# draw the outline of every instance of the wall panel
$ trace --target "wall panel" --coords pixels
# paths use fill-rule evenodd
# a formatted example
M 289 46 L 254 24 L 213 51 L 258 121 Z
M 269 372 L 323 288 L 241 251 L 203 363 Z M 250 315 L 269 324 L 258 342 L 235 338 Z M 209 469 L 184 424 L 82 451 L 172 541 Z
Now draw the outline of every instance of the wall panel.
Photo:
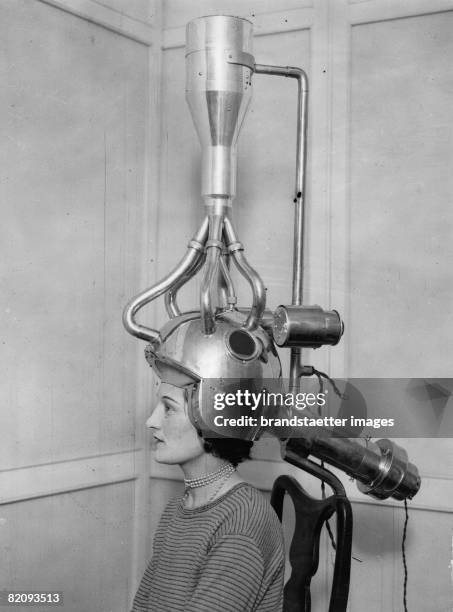
M 350 311 L 349 338 L 354 349 L 350 356 L 350 374 L 383 376 L 450 376 L 453 335 L 448 322 L 452 316 L 453 293 L 450 268 L 444 264 L 452 258 L 450 199 L 453 183 L 451 172 L 453 128 L 451 122 L 451 108 L 453 92 L 453 72 L 449 58 L 453 50 L 450 33 L 453 22 L 453 12 L 354 26 L 352 34 L 350 268 Z M 372 321 L 381 331 L 375 341 L 369 342 L 373 327 Z
M 126 300 L 141 287 L 146 163 L 149 152 L 150 35 L 154 4 L 145 0 L 129 3 L 58 0 L 46 2 L 6 0 L 0 7 L 1 50 L 0 57 L 2 134 L 0 192 L 2 200 L 1 306 L 4 317 L 0 347 L 4 375 L 0 392 L 2 444 L 0 449 L 2 579 L 2 589 L 56 589 L 64 592 L 66 612 L 119 612 L 127 609 L 132 588 L 130 579 L 137 547 L 134 531 L 140 519 L 136 504 L 148 480 L 141 467 L 143 461 L 135 426 L 143 408 L 143 383 L 137 384 L 138 345 L 122 328 L 121 313 Z
M 449 205 L 452 132 L 449 109 L 452 102 L 452 74 L 449 60 L 451 12 L 435 13 L 447 5 L 442 3 L 364 2 L 343 16 L 344 48 L 346 60 L 341 68 L 345 76 L 345 114 L 338 116 L 337 125 L 346 137 L 344 148 L 344 221 L 338 227 L 344 231 L 343 256 L 347 271 L 344 277 L 346 330 L 345 369 L 349 376 L 399 377 L 449 376 L 452 335 L 444 322 L 451 316 L 450 248 L 448 238 L 452 224 Z M 414 439 L 400 441 L 419 468 L 422 476 L 422 490 L 410 505 L 410 521 L 406 547 L 409 570 L 408 605 L 411 610 L 448 611 L 451 607 L 450 562 L 452 517 L 448 502 L 452 470 L 452 443 L 450 439 Z M 403 572 L 400 552 L 402 512 L 397 506 L 390 513 L 385 507 L 373 521 L 374 509 L 365 503 L 362 508 L 355 504 L 355 547 L 362 550 L 365 562 L 354 564 L 350 611 L 361 610 L 366 599 L 372 610 L 399 609 L 402 604 Z M 445 504 L 446 514 L 436 512 L 439 503 Z M 444 485 L 435 493 L 435 485 L 443 479 Z
M 366 603 L 366 609 L 375 612 L 403 609 L 403 565 L 401 553 L 401 545 L 404 520 L 404 508 L 392 510 L 378 505 L 354 504 L 354 535 L 353 556 L 361 561 L 353 560 L 351 571 L 351 592 L 349 606 L 350 612 L 360 612 Z M 451 529 L 451 515 L 447 514 L 423 511 L 411 510 L 405 547 L 407 556 L 408 574 L 407 605 L 409 610 L 416 612 L 448 612 L 451 608 L 451 589 L 449 563 L 451 555 L 451 539 L 448 535 Z
M 1 565 L 0 580 L 3 589 L 41 592 L 46 590 L 63 592 L 64 605 L 60 609 L 66 612 L 120 612 L 128 609 L 130 552 L 132 543 L 133 483 L 124 483 L 120 485 L 101 487 L 46 497 L 36 500 L 3 505 L 0 510 L 1 555 L 4 561 Z M 40 612 L 50 608 L 37 605 L 32 608 Z M 29 609 L 25 607 L 15 609 Z
M 120 315 L 126 296 L 135 290 L 137 269 L 130 267 L 132 249 L 136 249 L 143 194 L 144 122 L 146 100 L 147 48 L 41 3 L 15 2 L 2 7 L 2 12 L 4 73 L 3 109 L 8 135 L 2 163 L 4 214 L 1 230 L 5 289 L 2 293 L 2 309 L 8 321 L 0 351 L 5 368 L 2 404 L 14 408 L 3 413 L 2 431 L 10 431 L 1 448 L 3 468 L 48 461 L 50 448 L 53 460 L 131 447 L 134 424 L 134 387 L 125 366 L 132 359 L 136 349 L 123 332 Z

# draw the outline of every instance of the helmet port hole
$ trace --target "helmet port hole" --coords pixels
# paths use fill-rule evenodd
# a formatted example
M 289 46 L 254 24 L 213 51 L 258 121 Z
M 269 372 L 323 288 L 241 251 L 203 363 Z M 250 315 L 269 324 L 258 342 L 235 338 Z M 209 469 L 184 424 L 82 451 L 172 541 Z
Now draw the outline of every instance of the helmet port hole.
M 227 344 L 230 351 L 235 357 L 244 360 L 249 360 L 256 356 L 257 350 L 257 345 L 254 338 L 246 331 L 238 329 L 231 332 L 227 338 Z

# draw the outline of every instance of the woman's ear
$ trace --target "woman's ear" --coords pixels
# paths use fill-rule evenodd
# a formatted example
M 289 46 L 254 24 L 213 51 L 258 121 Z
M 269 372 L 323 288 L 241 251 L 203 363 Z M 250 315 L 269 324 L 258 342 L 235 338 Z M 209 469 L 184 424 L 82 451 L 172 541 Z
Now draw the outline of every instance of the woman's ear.
M 188 385 L 184 386 L 183 391 L 188 413 L 190 416 L 190 413 L 197 410 L 199 402 L 198 399 L 199 394 L 198 393 L 199 386 L 195 383 Z
M 213 447 L 212 443 L 210 439 L 203 439 L 203 447 L 206 453 L 212 453 L 213 449 Z

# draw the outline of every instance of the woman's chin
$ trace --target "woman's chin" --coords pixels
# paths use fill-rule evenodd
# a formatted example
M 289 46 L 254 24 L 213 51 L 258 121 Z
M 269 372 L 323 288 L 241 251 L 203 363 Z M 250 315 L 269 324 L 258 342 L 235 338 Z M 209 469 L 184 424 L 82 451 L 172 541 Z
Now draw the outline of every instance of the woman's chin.
M 154 460 L 158 463 L 165 464 L 169 464 L 169 465 L 178 463 L 178 461 L 169 453 L 165 452 L 165 449 L 163 449 L 157 448 L 154 452 Z

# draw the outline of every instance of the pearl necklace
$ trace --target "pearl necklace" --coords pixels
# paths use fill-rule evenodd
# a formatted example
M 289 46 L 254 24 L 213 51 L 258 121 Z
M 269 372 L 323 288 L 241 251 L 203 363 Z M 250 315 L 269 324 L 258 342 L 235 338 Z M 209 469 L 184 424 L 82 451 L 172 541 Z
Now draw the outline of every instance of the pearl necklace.
M 222 488 L 236 470 L 236 468 L 231 464 L 226 464 L 217 471 L 207 475 L 208 476 L 192 479 L 184 479 L 185 487 L 184 493 L 182 499 L 183 506 L 185 506 L 189 496 L 190 489 L 205 486 L 218 480 L 220 481 L 218 485 L 205 503 L 209 503 L 214 500 Z
M 189 479 L 184 479 L 184 484 L 187 493 L 189 488 L 190 489 L 206 486 L 224 477 L 231 475 L 236 469 L 231 463 L 227 463 L 217 470 L 206 475 L 201 477 Z

